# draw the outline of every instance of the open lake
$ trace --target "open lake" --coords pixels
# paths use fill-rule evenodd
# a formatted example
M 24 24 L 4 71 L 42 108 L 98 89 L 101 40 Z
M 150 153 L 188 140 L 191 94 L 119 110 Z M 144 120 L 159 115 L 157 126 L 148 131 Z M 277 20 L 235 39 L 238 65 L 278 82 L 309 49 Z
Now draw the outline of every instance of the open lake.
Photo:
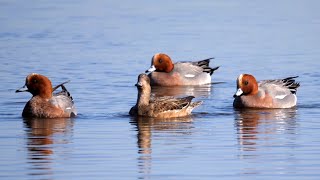
M 143 1 L 55 0 L 30 1 L 0 0 L 0 98 L 0 179 L 187 179 L 320 179 L 320 100 L 319 96 L 320 80 L 320 1 L 314 0 L 306 1 L 294 0 L 275 1 L 224 0 L 182 1 Z M 150 67 L 150 62 L 153 55 L 159 52 L 167 53 L 175 61 L 194 61 L 212 57 L 216 57 L 209 63 L 212 67 L 221 66 L 213 75 L 211 85 L 196 87 L 154 88 L 153 93 L 159 96 L 168 95 L 177 97 L 192 95 L 205 102 L 195 110 L 191 117 L 159 120 L 144 118 L 133 118 L 127 114 L 136 101 L 137 91 L 135 85 L 138 75 Z M 259 80 L 285 78 L 291 76 L 299 76 L 298 103 L 296 108 L 268 110 L 237 110 L 232 107 L 233 95 L 236 90 L 236 78 L 242 73 L 251 73 Z M 34 72 L 46 75 L 56 85 L 70 79 L 72 81 L 65 85 L 72 95 L 79 114 L 76 118 L 66 119 L 44 119 L 24 120 L 21 115 L 24 106 L 31 97 L 30 93 L 15 93 L 15 90 L 23 86 L 27 75 Z

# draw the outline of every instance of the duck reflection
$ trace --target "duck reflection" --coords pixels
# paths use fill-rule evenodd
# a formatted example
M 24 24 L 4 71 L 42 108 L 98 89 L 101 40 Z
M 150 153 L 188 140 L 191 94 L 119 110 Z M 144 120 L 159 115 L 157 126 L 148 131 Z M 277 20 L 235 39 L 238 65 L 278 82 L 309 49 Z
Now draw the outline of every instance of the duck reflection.
M 182 96 L 186 96 L 203 97 L 207 97 L 209 96 L 211 92 L 211 88 L 212 84 L 206 84 L 208 85 L 194 86 L 176 86 L 170 87 L 156 86 L 152 86 L 152 95 L 153 93 L 155 97 L 170 96 L 175 96 L 173 97 Z
M 255 151 L 259 145 L 257 143 L 263 140 L 267 140 L 272 136 L 264 136 L 267 134 L 273 134 L 294 133 L 296 124 L 295 120 L 296 112 L 295 107 L 290 109 L 245 109 L 235 110 L 235 121 L 236 127 L 238 134 L 238 140 L 240 147 L 242 151 Z
M 164 119 L 160 119 L 144 117 L 132 117 L 131 124 L 135 125 L 137 129 L 137 141 L 139 157 L 138 160 L 139 174 L 143 174 L 143 179 L 148 177 L 149 174 L 151 174 L 152 166 L 152 140 L 153 138 L 152 133 L 156 133 L 163 132 L 179 134 L 186 135 L 190 134 L 190 130 L 193 128 L 192 117 L 188 116 L 189 117 L 176 118 Z
M 45 119 L 33 118 L 31 119 L 24 119 L 25 127 L 26 125 L 27 140 L 28 158 L 29 159 L 28 163 L 32 165 L 30 169 L 32 170 L 31 175 L 47 175 L 52 174 L 50 165 L 54 159 L 52 158 L 54 154 L 58 154 L 54 150 L 55 144 L 67 144 L 69 140 L 67 136 L 68 136 L 73 126 L 73 122 L 71 118 Z

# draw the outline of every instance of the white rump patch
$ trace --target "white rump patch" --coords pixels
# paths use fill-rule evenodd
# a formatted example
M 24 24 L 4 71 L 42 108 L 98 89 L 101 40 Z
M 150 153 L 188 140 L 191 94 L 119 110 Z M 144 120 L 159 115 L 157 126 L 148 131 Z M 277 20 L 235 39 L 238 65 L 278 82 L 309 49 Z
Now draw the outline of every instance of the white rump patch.
M 196 76 L 192 74 L 191 74 L 186 74 L 185 77 L 190 78 L 192 78 Z
M 70 107 L 65 108 L 68 110 L 73 109 Z
M 277 99 L 283 99 L 288 95 L 283 94 L 285 95 L 278 95 L 274 97 Z

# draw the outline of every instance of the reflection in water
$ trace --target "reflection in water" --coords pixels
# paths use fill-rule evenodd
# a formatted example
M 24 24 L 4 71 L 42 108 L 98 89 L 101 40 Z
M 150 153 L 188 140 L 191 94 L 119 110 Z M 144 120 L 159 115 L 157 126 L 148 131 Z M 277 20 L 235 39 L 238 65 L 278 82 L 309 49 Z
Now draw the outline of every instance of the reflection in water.
M 207 97 L 210 95 L 211 91 L 211 84 L 207 84 L 209 85 L 195 86 L 179 86 L 169 87 L 153 86 L 152 89 L 152 95 L 153 93 L 156 97 L 169 96 L 176 96 L 174 97 L 181 96 L 188 96 L 203 97 Z
M 255 159 L 255 162 L 260 162 L 262 163 L 272 158 L 266 154 L 272 147 L 279 146 L 283 147 L 295 142 L 295 139 L 290 139 L 290 134 L 295 134 L 296 124 L 295 118 L 296 114 L 296 108 L 290 109 L 243 109 L 235 111 L 235 122 L 237 130 L 239 146 L 240 150 L 239 154 L 239 158 L 244 160 L 248 160 Z M 243 168 L 243 174 L 258 174 L 261 172 L 258 168 L 253 167 L 253 168 Z M 287 160 L 294 158 L 290 153 L 291 152 L 286 152 L 287 156 L 284 158 Z M 285 167 L 281 168 L 285 170 Z
M 148 178 L 151 173 L 152 169 L 152 133 L 163 132 L 183 134 L 183 135 L 191 133 L 187 130 L 192 128 L 192 117 L 188 116 L 188 117 L 179 118 L 161 119 L 152 118 L 144 117 L 134 117 L 131 122 L 131 123 L 137 127 L 137 142 L 139 150 L 138 149 L 139 156 L 138 160 L 139 174 L 143 174 L 143 178 Z
M 267 141 L 269 136 L 265 136 L 263 135 L 270 134 L 296 133 L 294 132 L 296 124 L 295 119 L 296 111 L 295 107 L 290 109 L 243 109 L 235 111 L 235 120 L 238 133 L 238 140 L 240 147 L 242 151 L 254 151 L 258 147 L 257 142 L 262 139 Z M 259 140 L 259 135 L 261 137 Z
M 29 156 L 28 159 L 29 159 L 28 163 L 31 164 L 31 171 L 30 175 L 48 175 L 52 174 L 51 168 L 50 164 L 55 160 L 52 158 L 55 153 L 54 148 L 54 144 L 68 144 L 69 142 L 67 135 L 69 134 L 72 129 L 73 123 L 72 119 L 68 118 L 48 119 L 41 119 L 37 118 L 35 119 L 24 119 L 26 127 L 27 137 L 28 135 L 27 143 L 27 147 Z M 62 137 L 56 138 L 55 135 L 62 135 Z

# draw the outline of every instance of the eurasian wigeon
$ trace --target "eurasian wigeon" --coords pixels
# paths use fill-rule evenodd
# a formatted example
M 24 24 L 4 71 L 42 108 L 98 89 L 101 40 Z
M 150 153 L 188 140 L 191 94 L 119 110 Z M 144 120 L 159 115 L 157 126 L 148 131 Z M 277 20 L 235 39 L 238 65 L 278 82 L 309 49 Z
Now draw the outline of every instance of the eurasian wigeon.
M 293 77 L 289 77 L 284 79 L 270 80 L 266 80 L 258 82 L 256 81 L 255 77 L 249 74 L 241 74 L 237 80 L 237 91 L 234 96 L 234 101 L 233 106 L 236 108 L 290 108 L 296 106 L 297 100 L 296 93 L 297 89 L 300 85 L 299 83 L 295 82 L 295 78 L 299 76 Z
M 23 110 L 22 117 L 50 118 L 73 117 L 77 115 L 76 109 L 72 98 L 70 94 L 67 90 L 64 85 L 67 82 L 60 84 L 53 88 L 52 89 L 51 81 L 45 76 L 36 73 L 32 73 L 26 77 L 26 81 L 24 86 L 15 92 L 30 92 L 33 96 L 26 104 Z M 61 86 L 62 91 L 57 93 L 52 92 Z
M 138 95 L 136 105 L 131 108 L 129 114 L 133 116 L 142 116 L 158 118 L 166 118 L 181 117 L 190 115 L 192 110 L 196 107 L 203 103 L 201 101 L 195 102 L 191 102 L 194 97 L 193 96 L 189 96 L 182 98 L 164 97 L 154 98 L 150 98 L 151 94 L 151 90 L 150 81 L 149 77 L 145 74 L 140 74 L 138 77 L 138 81 L 136 85 L 138 90 Z
M 161 53 L 156 53 L 152 58 L 151 63 L 151 67 L 145 73 L 151 72 L 149 76 L 151 80 L 151 85 L 167 86 L 188 85 L 196 85 L 211 84 L 211 76 L 215 70 L 216 70 L 220 67 L 215 67 L 213 68 L 209 67 L 210 60 L 214 58 L 210 58 L 203 60 L 195 62 L 177 62 L 173 64 L 172 60 L 168 55 Z

